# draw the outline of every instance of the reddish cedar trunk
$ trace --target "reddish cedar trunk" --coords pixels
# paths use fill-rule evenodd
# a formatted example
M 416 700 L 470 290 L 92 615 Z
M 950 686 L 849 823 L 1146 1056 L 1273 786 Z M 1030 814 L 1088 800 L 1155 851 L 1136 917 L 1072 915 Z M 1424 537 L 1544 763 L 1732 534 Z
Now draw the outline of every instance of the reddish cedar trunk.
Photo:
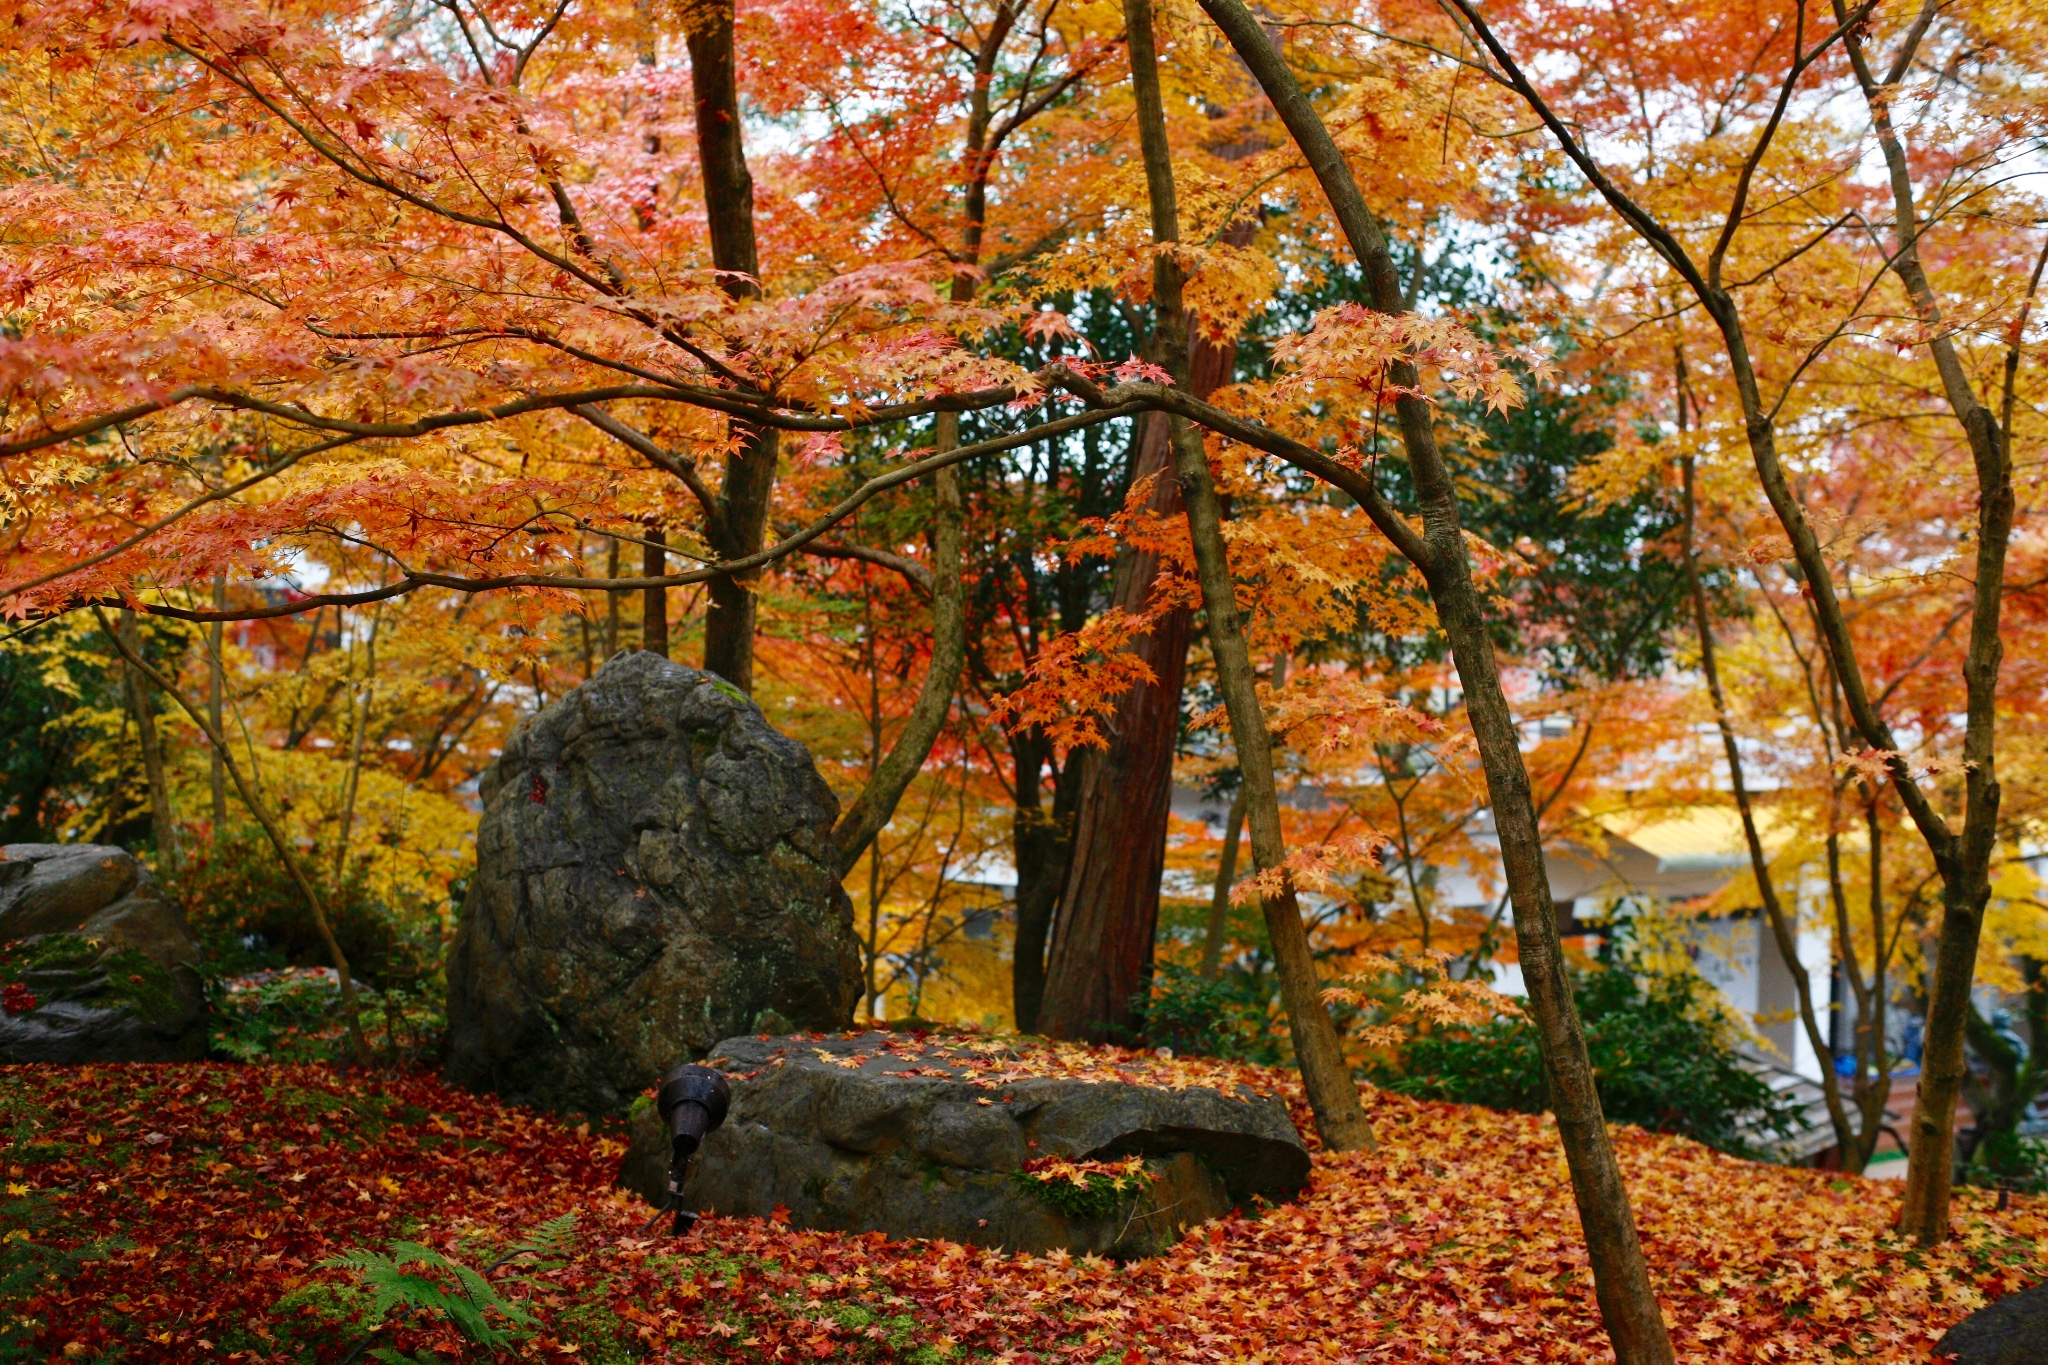
M 1222 512 L 1201 434 L 1177 414 L 1169 419 L 1168 430 L 1216 671 L 1242 773 L 1255 862 L 1262 871 L 1280 871 L 1279 892 L 1261 896 L 1295 1055 L 1318 1134 L 1328 1152 L 1369 1149 L 1376 1145 L 1333 1022 L 1321 998 L 1320 983 L 1295 893 L 1284 869 L 1286 851 L 1273 772 L 1271 739 L 1260 704 L 1222 529 Z M 1177 201 L 1159 83 L 1150 0 L 1124 0 L 1133 89 L 1155 243 L 1179 241 Z M 1156 338 L 1159 363 L 1178 383 L 1192 385 L 1181 268 L 1170 253 L 1159 253 L 1153 260 L 1153 295 L 1159 321 Z
M 1134 686 L 1122 699 L 1109 725 L 1108 749 L 1083 756 L 1084 774 L 1067 880 L 1053 927 L 1052 953 L 1037 1021 L 1039 1031 L 1058 1038 L 1130 1042 L 1137 1031 L 1132 1001 L 1150 981 L 1182 692 L 1195 622 L 1192 607 L 1167 611 L 1151 632 L 1133 643 L 1133 650 L 1150 668 L 1155 681 Z M 1166 521 L 1183 517 L 1180 485 L 1174 476 L 1165 415 L 1147 415 L 1133 480 L 1154 479 L 1147 509 Z M 1126 553 L 1117 575 L 1114 605 L 1136 613 L 1149 609 L 1161 573 L 1157 555 L 1146 550 Z M 1212 346 L 1197 337 L 1191 349 L 1191 389 L 1203 398 L 1228 381 L 1235 362 L 1236 345 Z

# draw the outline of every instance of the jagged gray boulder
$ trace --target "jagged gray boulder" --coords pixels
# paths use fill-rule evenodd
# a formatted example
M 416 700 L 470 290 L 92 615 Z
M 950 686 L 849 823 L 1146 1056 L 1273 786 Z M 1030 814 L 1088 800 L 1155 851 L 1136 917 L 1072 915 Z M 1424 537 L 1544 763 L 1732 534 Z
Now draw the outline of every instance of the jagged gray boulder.
M 2008 1295 L 1965 1317 L 1946 1333 L 1933 1352 L 1937 1359 L 1953 1359 L 1956 1365 L 2048 1365 L 2048 1282 Z
M 88 1063 L 198 1060 L 207 1054 L 208 1030 L 198 948 L 181 909 L 163 896 L 149 870 L 123 848 L 101 845 L 13 844 L 0 849 L 0 982 L 4 982 L 5 1008 L 0 1010 L 0 1062 Z
M 796 1028 L 843 1029 L 860 989 L 860 961 L 849 901 L 835 876 L 830 834 L 838 806 L 804 747 L 774 730 L 748 698 L 717 677 L 641 651 L 615 656 L 590 680 L 522 725 L 483 779 L 477 862 L 448 963 L 450 1029 L 446 1071 L 453 1082 L 549 1108 L 616 1114 L 676 1062 L 700 1055 L 771 1011 Z
M 728 1119 L 705 1142 L 683 1187 L 686 1207 L 729 1215 L 766 1216 L 785 1206 L 795 1226 L 931 1238 L 1035 1252 L 1057 1249 L 1127 1258 L 1163 1251 L 1188 1227 L 1262 1200 L 1290 1199 L 1308 1180 L 1310 1160 L 1281 1099 L 1244 1089 L 1170 1088 L 1105 1078 L 1034 1075 L 1019 1046 L 972 1035 L 869 1033 L 828 1037 L 736 1038 L 719 1044 L 708 1060 L 730 1078 L 734 1098 Z M 664 1197 L 668 1149 L 657 1118 L 641 1110 L 619 1182 L 657 1203 Z M 1035 1158 L 1108 1161 L 1143 1157 L 1149 1179 L 1087 1190 L 1025 1168 Z

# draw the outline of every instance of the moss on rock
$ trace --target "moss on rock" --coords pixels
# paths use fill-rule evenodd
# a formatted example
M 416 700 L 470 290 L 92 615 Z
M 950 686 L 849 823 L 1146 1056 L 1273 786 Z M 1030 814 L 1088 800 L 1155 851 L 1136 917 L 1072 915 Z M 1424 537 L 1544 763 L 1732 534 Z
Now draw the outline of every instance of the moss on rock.
M 152 1018 L 173 1011 L 180 1006 L 180 989 L 171 972 L 156 960 L 130 946 L 69 933 L 52 933 L 0 946 L 0 983 L 18 983 L 31 987 L 40 1002 L 71 1001 L 89 1002 L 100 1009 L 126 1004 L 138 1014 Z

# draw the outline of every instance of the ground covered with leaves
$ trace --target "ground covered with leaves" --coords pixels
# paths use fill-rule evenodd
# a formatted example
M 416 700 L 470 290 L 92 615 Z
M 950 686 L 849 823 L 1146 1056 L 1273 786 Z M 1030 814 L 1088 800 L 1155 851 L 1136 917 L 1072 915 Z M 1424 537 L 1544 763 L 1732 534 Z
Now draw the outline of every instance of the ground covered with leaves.
M 1556 1137 L 1546 1119 L 1367 1093 L 1380 1150 L 1318 1160 L 1303 1199 L 1196 1230 L 1167 1255 L 1129 1265 L 791 1229 L 775 1222 L 709 1218 L 684 1240 L 644 1231 L 649 1210 L 610 1189 L 623 1144 L 611 1133 L 471 1097 L 421 1073 L 340 1075 L 324 1066 L 199 1065 L 0 1069 L 9 1140 L 0 1250 L 0 1360 L 156 1361 L 535 1360 L 625 1365 L 640 1360 L 1003 1362 L 1562 1360 L 1607 1359 Z M 1687 1141 L 1619 1129 L 1620 1153 L 1682 1358 L 1696 1361 L 1915 1360 L 1970 1308 L 2048 1276 L 2048 1201 L 1959 1192 L 1954 1243 L 1922 1252 L 1889 1237 L 1897 1185 L 1745 1163 Z M 1243 1079 L 1294 1095 L 1286 1073 L 1245 1068 Z M 1103 1054 L 1105 1067 L 1131 1066 L 1132 1054 Z

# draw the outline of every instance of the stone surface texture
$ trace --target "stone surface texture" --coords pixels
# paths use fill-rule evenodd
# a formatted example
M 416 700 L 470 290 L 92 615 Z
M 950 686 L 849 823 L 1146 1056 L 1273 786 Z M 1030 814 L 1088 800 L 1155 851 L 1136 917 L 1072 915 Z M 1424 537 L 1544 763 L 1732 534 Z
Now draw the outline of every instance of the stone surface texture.
M 1948 1331 L 1934 1350 L 1937 1359 L 1952 1358 L 1957 1365 L 2048 1365 L 2048 1282 L 2003 1297 L 1965 1318 Z
M 12 989 L 13 1004 L 0 1015 L 0 1062 L 63 1063 L 196 1060 L 205 1057 L 209 1040 L 198 948 L 181 910 L 162 894 L 149 870 L 123 848 L 100 845 L 16 844 L 0 848 L 0 975 Z
M 694 1058 L 771 1012 L 799 1030 L 844 1028 L 860 988 L 860 961 L 849 902 L 834 873 L 830 834 L 838 805 L 803 746 L 773 730 L 750 700 L 716 676 L 638 651 L 614 657 L 591 679 L 522 725 L 483 779 L 477 862 L 449 959 L 449 1079 L 547 1108 L 615 1114 L 677 1062 Z
M 684 1201 L 692 1210 L 761 1217 L 784 1205 L 796 1226 L 929 1238 L 1036 1252 L 1058 1249 L 1128 1258 L 1163 1251 L 1186 1228 L 1263 1199 L 1276 1202 L 1293 1196 L 1308 1180 L 1310 1160 L 1281 1100 L 1246 1090 L 1177 1089 L 1073 1076 L 1031 1076 L 1008 1045 L 971 1036 L 870 1033 L 826 1037 L 734 1038 L 718 1045 L 708 1060 L 731 1078 L 734 1104 L 724 1126 L 709 1136 L 688 1173 Z M 1023 1168 L 1033 1157 L 1109 1160 L 1141 1156 L 1154 1180 L 1092 1215 L 1064 1211 Z M 619 1182 L 657 1203 L 663 1196 L 668 1155 L 657 1119 L 639 1112 Z

